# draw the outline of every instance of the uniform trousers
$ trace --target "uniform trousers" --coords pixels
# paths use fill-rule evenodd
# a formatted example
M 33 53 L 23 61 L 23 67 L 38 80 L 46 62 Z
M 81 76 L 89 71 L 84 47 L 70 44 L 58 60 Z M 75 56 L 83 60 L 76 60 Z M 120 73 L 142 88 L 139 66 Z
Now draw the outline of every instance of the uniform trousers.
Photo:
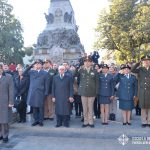
M 9 127 L 8 123 L 4 123 L 6 124 L 0 124 L 0 137 L 7 138 L 9 133 Z
M 150 126 L 150 109 L 143 109 L 142 107 L 141 112 L 141 116 L 142 124 L 149 124 Z
M 44 118 L 54 118 L 55 110 L 54 106 L 55 108 L 54 103 L 52 100 L 52 96 L 50 95 L 48 95 L 45 100 L 44 107 Z
M 83 109 L 84 123 L 85 125 L 90 124 L 90 125 L 94 124 L 93 117 L 93 102 L 94 104 L 95 97 L 91 97 L 81 96 L 82 103 Z

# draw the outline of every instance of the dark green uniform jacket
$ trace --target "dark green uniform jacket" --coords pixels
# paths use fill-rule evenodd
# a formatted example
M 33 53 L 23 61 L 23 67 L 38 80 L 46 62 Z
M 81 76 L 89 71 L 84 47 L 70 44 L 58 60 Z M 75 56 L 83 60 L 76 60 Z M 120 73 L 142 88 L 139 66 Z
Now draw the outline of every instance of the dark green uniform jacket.
M 98 74 L 96 70 L 92 68 L 91 67 L 89 72 L 84 68 L 81 69 L 77 71 L 76 70 L 75 76 L 77 76 L 78 77 L 80 81 L 78 90 L 78 94 L 82 96 L 91 97 L 96 97 L 98 93 L 99 87 Z
M 140 67 L 140 63 L 136 63 L 138 64 L 135 64 L 135 67 L 134 65 L 131 71 L 134 73 L 137 73 L 138 74 L 139 84 L 139 89 L 138 87 L 139 93 L 138 91 L 139 95 L 139 104 L 141 108 L 146 109 L 150 109 L 150 66 L 147 70 L 145 67 Z

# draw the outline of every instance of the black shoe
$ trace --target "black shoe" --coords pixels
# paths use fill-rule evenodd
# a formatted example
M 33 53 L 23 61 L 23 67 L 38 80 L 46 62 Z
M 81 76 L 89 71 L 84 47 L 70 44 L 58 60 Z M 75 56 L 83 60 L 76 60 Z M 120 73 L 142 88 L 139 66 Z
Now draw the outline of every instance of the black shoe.
M 115 118 L 114 116 L 113 121 L 116 121 L 116 117 Z
M 77 112 L 75 116 L 78 117 L 79 115 Z
M 50 121 L 53 121 L 55 119 L 53 118 L 49 118 Z
M 123 123 L 123 125 L 126 125 L 128 123 Z
M 130 125 L 132 124 L 127 122 L 128 125 Z
M 81 113 L 79 113 L 78 115 L 79 119 L 81 117 Z
M 21 123 L 26 123 L 26 119 L 25 119 L 21 121 L 23 122 Z
M 34 126 L 35 126 L 39 124 L 39 122 L 35 122 L 31 125 Z
M 95 127 L 94 124 L 92 124 L 90 125 L 89 123 L 89 127 L 94 128 Z
M 48 120 L 48 118 L 44 118 L 44 120 Z
M 106 125 L 108 125 L 108 123 L 103 123 Z
M 116 119 L 116 115 L 114 114 L 112 114 L 112 120 L 115 121 Z
M 1 135 L 0 140 L 3 140 L 3 137 Z
M 69 128 L 69 124 L 65 124 L 67 125 L 64 125 L 64 127 Z
M 40 121 L 39 126 L 41 126 L 42 128 L 43 124 L 42 121 L 41 123 Z
M 84 128 L 88 126 L 88 124 L 85 125 L 84 123 L 82 126 Z
M 102 121 L 102 125 L 105 125 L 104 121 L 103 123 Z
M 3 139 L 3 143 L 7 143 L 8 141 L 8 137 L 4 138 Z
M 32 114 L 32 112 L 27 112 L 29 113 L 25 113 L 28 114 Z
M 84 118 L 83 119 L 82 117 L 81 122 L 84 122 Z
M 23 120 L 19 120 L 18 123 L 21 123 L 22 121 Z
M 142 124 L 142 128 L 145 128 L 147 125 L 148 124 Z
M 55 127 L 57 128 L 62 126 L 63 125 L 58 125 L 58 123 Z
M 114 121 L 116 120 L 116 116 L 113 112 L 112 114 L 110 114 L 109 120 Z
M 146 125 L 149 127 L 150 127 L 150 124 Z
M 109 120 L 113 120 L 113 114 L 110 114 L 109 116 Z

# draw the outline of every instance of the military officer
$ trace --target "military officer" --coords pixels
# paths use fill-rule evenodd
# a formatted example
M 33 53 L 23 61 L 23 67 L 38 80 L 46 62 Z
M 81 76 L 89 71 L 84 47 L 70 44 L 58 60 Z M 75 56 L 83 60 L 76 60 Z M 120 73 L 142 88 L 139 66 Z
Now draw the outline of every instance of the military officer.
M 23 74 L 24 75 L 28 73 L 28 74 L 30 78 L 30 83 L 28 95 L 27 101 L 29 105 L 33 107 L 33 111 L 34 121 L 32 125 L 33 126 L 35 126 L 39 124 L 42 128 L 43 124 L 44 116 L 44 101 L 45 99 L 48 95 L 48 89 L 49 77 L 47 72 L 43 70 L 42 71 L 43 61 L 39 59 L 35 61 L 35 63 L 28 68 L 26 70 Z M 34 65 L 35 70 L 30 70 L 33 66 Z
M 121 68 L 123 74 L 118 74 L 116 77 L 116 84 L 120 83 L 119 84 L 117 93 L 119 100 L 119 107 L 122 111 L 123 119 L 123 125 L 131 125 L 131 119 L 130 121 L 131 116 L 131 112 L 134 107 L 134 100 L 133 100 L 137 95 L 137 80 L 135 76 L 130 74 L 130 70 L 131 68 L 127 65 L 122 65 Z
M 133 67 L 131 71 L 138 74 L 139 84 L 139 93 L 138 91 L 139 95 L 138 94 L 139 101 L 139 105 L 141 108 L 141 113 L 142 127 L 144 127 L 149 126 L 150 128 L 150 56 L 148 55 L 146 55 L 142 57 L 140 62 L 136 63 Z M 142 66 L 139 65 L 142 64 Z
M 45 59 L 43 67 L 46 72 L 48 72 L 49 78 L 49 86 L 48 95 L 45 100 L 44 105 L 44 118 L 45 120 L 48 119 L 52 121 L 53 120 L 54 120 L 55 111 L 54 110 L 54 104 L 52 100 L 52 94 L 51 96 L 52 92 L 52 86 L 53 78 L 57 73 L 52 67 L 52 63 L 49 59 Z
M 84 123 L 82 126 L 83 127 L 91 126 L 89 127 L 93 128 L 94 127 L 93 114 L 93 105 L 96 95 L 97 97 L 98 92 L 98 88 L 99 84 L 98 79 L 98 74 L 96 70 L 92 68 L 92 60 L 91 56 L 87 56 L 83 58 L 84 62 L 84 66 L 78 70 L 76 70 L 75 75 L 76 76 L 78 77 L 80 81 L 78 90 L 78 94 L 81 95 L 81 99 L 83 107 Z
M 108 121 L 109 109 L 109 105 L 113 99 L 114 93 L 114 82 L 113 77 L 112 75 L 108 73 L 109 69 L 108 65 L 106 64 L 105 63 L 102 67 L 102 73 L 99 74 L 99 99 L 98 97 L 100 106 L 101 113 L 102 125 L 108 125 Z

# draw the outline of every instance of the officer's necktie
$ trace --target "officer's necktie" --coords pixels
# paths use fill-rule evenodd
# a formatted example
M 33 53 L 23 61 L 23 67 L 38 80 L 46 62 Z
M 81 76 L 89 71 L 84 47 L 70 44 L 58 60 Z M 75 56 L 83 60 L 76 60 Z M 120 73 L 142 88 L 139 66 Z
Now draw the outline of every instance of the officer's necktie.
M 129 80 L 129 74 L 128 74 L 126 76 Z
M 63 75 L 60 75 L 60 78 L 63 79 Z

